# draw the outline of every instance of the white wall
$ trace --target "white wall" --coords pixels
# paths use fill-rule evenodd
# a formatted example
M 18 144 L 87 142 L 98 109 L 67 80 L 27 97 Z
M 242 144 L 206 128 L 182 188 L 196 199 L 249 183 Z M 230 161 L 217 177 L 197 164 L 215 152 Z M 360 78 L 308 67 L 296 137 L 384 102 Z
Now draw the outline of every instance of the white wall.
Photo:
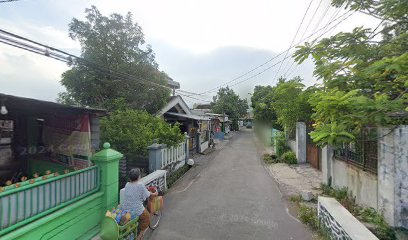
M 347 186 L 355 197 L 358 204 L 373 207 L 382 213 L 385 219 L 391 226 L 408 228 L 408 125 L 400 126 L 394 129 L 380 128 L 378 135 L 378 176 L 341 161 L 333 159 L 330 147 L 322 149 L 322 166 L 323 176 L 322 183 L 329 183 L 331 178 L 332 186 L 342 187 Z
M 332 182 L 333 186 L 340 187 L 348 187 L 348 189 L 356 199 L 357 204 L 378 209 L 378 198 L 377 175 L 364 171 L 360 168 L 351 165 L 339 160 L 333 159 L 333 163 Z

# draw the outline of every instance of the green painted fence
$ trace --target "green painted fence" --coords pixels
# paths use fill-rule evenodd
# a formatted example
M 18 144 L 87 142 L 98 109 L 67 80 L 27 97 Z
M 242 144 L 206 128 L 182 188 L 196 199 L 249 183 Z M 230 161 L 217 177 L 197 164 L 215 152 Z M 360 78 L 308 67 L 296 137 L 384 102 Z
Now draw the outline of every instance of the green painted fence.
M 48 175 L 46 180 L 39 179 L 34 183 L 22 182 L 20 187 L 7 187 L 4 192 L 0 193 L 0 240 L 34 240 L 39 239 L 44 240 L 51 239 L 55 240 L 66 239 L 90 239 L 99 232 L 101 221 L 107 209 L 118 206 L 119 160 L 124 156 L 111 148 L 109 144 L 105 142 L 103 150 L 95 154 L 92 159 L 96 166 L 58 176 Z
M 99 170 L 97 166 L 87 168 L 55 177 L 50 174 L 46 180 L 38 178 L 35 183 L 21 183 L 21 187 L 6 190 L 5 192 L 0 193 L 0 236 L 17 228 L 42 217 L 89 195 L 99 190 L 100 182 Z

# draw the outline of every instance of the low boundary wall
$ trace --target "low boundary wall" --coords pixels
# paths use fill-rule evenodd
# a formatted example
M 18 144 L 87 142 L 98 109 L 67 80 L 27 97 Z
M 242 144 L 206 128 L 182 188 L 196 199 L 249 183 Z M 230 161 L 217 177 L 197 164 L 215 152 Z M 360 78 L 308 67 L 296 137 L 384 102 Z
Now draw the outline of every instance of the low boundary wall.
M 330 239 L 339 240 L 347 239 L 348 240 L 378 240 L 378 238 L 372 233 L 334 198 L 322 197 L 318 196 L 318 215 L 319 223 L 320 227 L 326 230 L 330 236 Z

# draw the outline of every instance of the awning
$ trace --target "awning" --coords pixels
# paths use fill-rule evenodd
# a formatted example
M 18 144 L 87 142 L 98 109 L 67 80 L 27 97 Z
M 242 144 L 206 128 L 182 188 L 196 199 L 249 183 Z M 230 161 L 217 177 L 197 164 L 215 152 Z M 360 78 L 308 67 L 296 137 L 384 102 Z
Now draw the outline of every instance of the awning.
M 195 115 L 189 114 L 176 113 L 170 112 L 166 112 L 165 114 L 189 119 L 198 120 L 210 121 L 212 119 L 208 117 Z

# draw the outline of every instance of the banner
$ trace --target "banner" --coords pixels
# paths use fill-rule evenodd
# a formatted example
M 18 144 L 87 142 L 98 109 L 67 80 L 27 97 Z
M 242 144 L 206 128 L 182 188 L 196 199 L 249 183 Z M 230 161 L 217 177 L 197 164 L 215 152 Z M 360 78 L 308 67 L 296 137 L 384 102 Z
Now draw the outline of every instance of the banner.
M 73 158 L 78 157 L 86 159 L 91 156 L 90 122 L 88 115 L 69 115 L 63 116 L 55 116 L 54 117 L 45 119 L 43 131 L 43 140 L 46 148 L 52 152 Z

